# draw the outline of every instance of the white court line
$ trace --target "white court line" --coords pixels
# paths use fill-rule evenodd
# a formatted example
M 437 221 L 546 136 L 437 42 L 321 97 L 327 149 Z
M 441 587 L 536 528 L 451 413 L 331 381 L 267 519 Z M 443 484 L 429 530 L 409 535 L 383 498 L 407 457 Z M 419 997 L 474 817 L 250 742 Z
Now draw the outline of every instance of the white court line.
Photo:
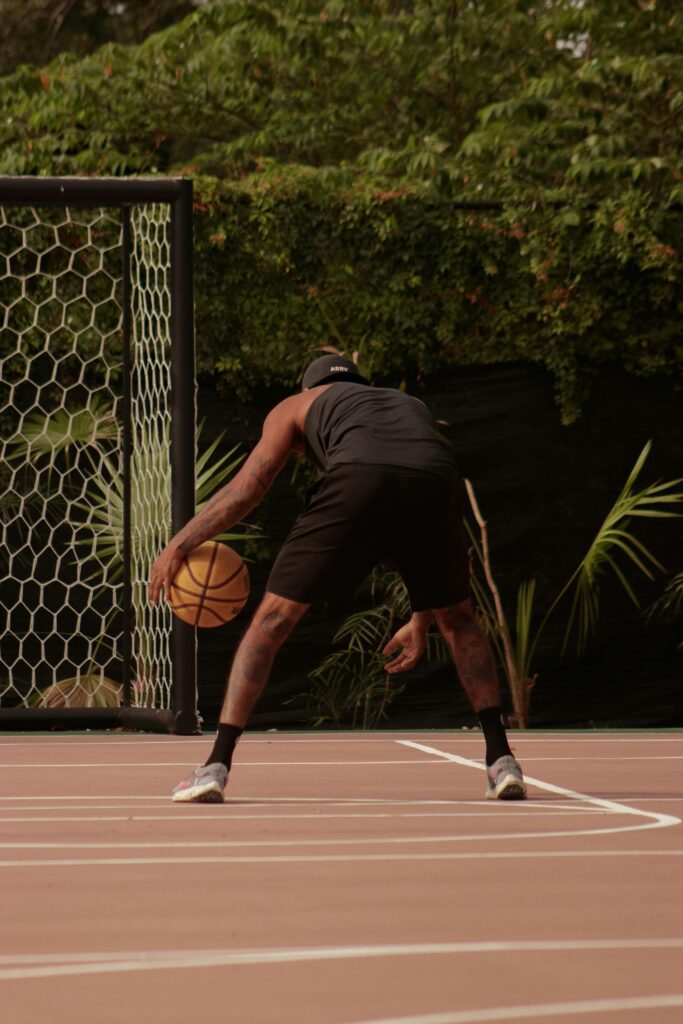
M 89 822 L 132 821 L 172 821 L 176 823 L 190 823 L 197 820 L 209 820 L 223 825 L 237 820 L 252 821 L 281 821 L 304 820 L 323 821 L 348 819 L 370 821 L 378 819 L 449 818 L 499 818 L 506 815 L 517 817 L 531 814 L 538 816 L 539 811 L 526 808 L 491 808 L 488 804 L 485 809 L 477 811 L 427 812 L 375 812 L 339 814 L 335 813 L 247 814 L 217 814 L 213 811 L 194 813 L 186 817 L 182 813 L 147 815 L 124 814 L 116 815 L 52 815 L 48 816 L 0 817 L 0 823 Z M 574 807 L 560 811 L 553 809 L 542 814 L 543 819 L 550 817 L 575 817 L 579 815 L 606 815 L 614 813 L 593 807 Z
M 479 806 L 491 808 L 491 804 L 484 799 L 455 800 L 451 799 L 401 799 L 374 797 L 275 796 L 262 794 L 249 797 L 228 797 L 225 804 L 220 806 L 224 809 L 241 806 L 258 806 L 271 803 L 279 805 L 362 806 L 464 806 L 475 807 Z M 96 794 L 68 795 L 64 794 L 35 796 L 0 796 L 0 802 L 65 801 L 63 802 L 107 800 L 133 801 L 132 806 L 141 806 L 137 801 L 149 800 L 157 802 L 149 806 L 165 806 L 170 802 L 170 796 L 157 794 L 138 795 L 128 794 L 119 796 Z M 524 807 L 549 808 L 575 806 L 575 802 L 570 803 L 530 801 Z M 189 813 L 196 805 L 188 804 L 181 809 Z M 111 806 L 127 806 L 124 804 Z M 216 810 L 222 809 L 217 805 Z
M 670 827 L 681 824 L 681 819 L 671 815 L 635 808 L 623 803 L 591 796 L 524 775 L 527 783 L 543 790 L 620 813 L 649 819 L 648 823 L 634 826 L 616 826 L 610 829 L 588 831 L 584 830 L 575 832 L 575 835 L 618 833 L 630 831 Z M 433 747 L 407 740 L 398 740 L 399 743 L 462 765 L 485 771 L 485 767 L 477 761 L 439 750 Z M 562 833 L 547 833 L 548 837 Z M 505 838 L 513 838 L 506 835 Z
M 0 763 L 0 768 L 13 768 L 21 770 L 28 768 L 36 769 L 79 768 L 95 769 L 100 768 L 126 768 L 131 767 L 144 768 L 177 767 L 188 768 L 196 763 L 188 760 L 179 762 L 123 762 L 55 763 L 22 763 L 18 762 Z M 340 766 L 344 767 L 373 765 L 377 766 L 402 764 L 417 765 L 438 765 L 442 763 L 431 758 L 422 760 L 401 759 L 389 760 L 381 759 L 353 761 L 348 760 L 340 761 L 268 761 L 264 762 L 252 761 L 240 761 L 240 769 L 247 767 L 304 766 Z
M 398 957 L 472 955 L 511 953 L 601 952 L 682 949 L 682 938 L 656 939 L 640 939 L 564 940 L 498 941 L 347 946 L 249 950 L 220 949 L 194 950 L 159 950 L 136 952 L 73 953 L 0 955 L 0 980 L 21 980 L 42 977 L 147 970 L 336 961 L 355 959 Z
M 667 803 L 672 802 L 683 802 L 683 796 L 677 796 L 673 795 L 669 796 L 656 796 L 656 797 L 637 794 L 628 794 L 622 797 L 615 796 L 614 799 L 618 800 L 637 799 L 639 803 L 646 802 L 663 802 Z
M 440 765 L 442 762 L 431 759 L 372 759 L 374 760 L 274 761 L 260 761 L 239 760 L 239 769 L 249 767 L 275 767 L 324 766 L 337 767 L 408 764 L 413 765 Z M 52 762 L 38 762 L 26 763 L 18 762 L 0 763 L 0 768 L 28 769 L 85 768 L 91 769 L 104 768 L 145 768 L 176 767 L 185 769 L 194 765 L 194 758 L 179 762 L 80 762 L 76 763 Z M 683 760 L 682 755 L 654 755 L 650 756 L 620 755 L 543 756 L 537 757 L 523 755 L 524 763 L 535 762 L 553 763 L 558 762 L 591 762 L 672 761 Z M 427 749 L 410 741 L 395 741 L 423 749 Z M 476 759 L 480 767 L 484 767 L 484 758 Z
M 609 999 L 600 999 L 558 1003 L 535 1004 L 465 1011 L 455 1011 L 448 1013 L 428 1014 L 367 1020 L 353 1024 L 486 1024 L 492 1022 L 571 1015 L 593 1014 L 611 1012 L 625 1012 L 642 1009 L 662 1009 L 683 1006 L 683 993 L 668 996 L 658 995 Z
M 396 759 L 346 760 L 264 761 L 240 760 L 239 769 L 250 767 L 301 767 L 315 766 L 328 767 L 377 766 L 405 764 L 416 765 L 441 765 L 441 761 L 431 759 Z M 178 762 L 156 762 L 152 761 L 138 762 L 37 762 L 25 763 L 16 761 L 0 763 L 0 768 L 35 769 L 86 768 L 90 769 L 107 768 L 149 768 L 172 767 L 186 768 L 194 764 L 194 759 Z M 646 756 L 624 755 L 599 755 L 524 757 L 525 762 L 534 761 L 544 762 L 631 761 L 670 761 L 683 760 L 683 755 L 658 755 Z M 396 742 L 424 751 L 432 751 L 436 749 L 413 741 L 397 740 Z M 485 767 L 484 758 L 471 759 L 459 758 L 463 763 L 474 764 L 481 768 Z M 441 757 L 458 760 L 458 755 L 446 755 L 446 752 L 439 752 Z
M 274 761 L 260 761 L 241 760 L 237 763 L 240 769 L 250 767 L 290 767 L 327 766 L 334 767 L 395 765 L 399 764 L 422 765 L 440 765 L 442 762 L 431 759 L 372 759 L 374 760 Z M 0 764 L 0 768 L 29 769 L 86 768 L 90 769 L 107 768 L 149 768 L 174 767 L 186 769 L 194 765 L 196 758 L 178 762 L 156 762 L 152 761 L 138 762 L 80 762 L 76 763 L 52 762 L 39 762 L 25 763 L 17 761 Z M 683 754 L 677 755 L 596 755 L 564 756 L 546 756 L 536 757 L 523 755 L 524 763 L 535 762 L 551 763 L 560 762 L 650 762 L 683 760 Z M 411 741 L 395 741 L 415 746 L 419 746 Z M 483 768 L 484 758 L 475 759 Z
M 86 747 L 103 746 L 113 747 L 126 746 L 140 746 L 151 745 L 156 746 L 179 745 L 185 746 L 194 743 L 209 744 L 212 733 L 200 736 L 187 736 L 180 738 L 169 736 L 161 736 L 154 738 L 124 739 L 118 736 L 109 736 L 86 738 L 75 736 L 71 740 L 63 738 L 59 740 L 43 734 L 36 735 L 33 740 L 9 740 L 0 735 L 0 749 L 14 747 L 67 747 L 82 746 Z
M 244 855 L 168 857 L 130 857 L 0 860 L 0 868 L 61 867 L 93 867 L 110 866 L 242 864 L 286 864 L 299 865 L 311 863 L 352 863 L 375 862 L 386 864 L 390 862 L 448 861 L 473 860 L 477 861 L 492 860 L 575 858 L 655 857 L 660 858 L 683 856 L 683 850 L 616 850 L 510 851 L 426 853 L 408 853 L 293 855 Z
M 625 755 L 588 755 L 577 756 L 553 756 L 531 757 L 524 755 L 524 762 L 535 761 L 545 762 L 566 761 L 579 761 L 583 762 L 592 761 L 644 761 L 683 760 L 683 755 L 649 755 L 645 756 Z
M 662 735 L 656 732 L 645 735 L 608 735 L 597 732 L 574 734 L 549 731 L 533 730 L 533 735 L 510 730 L 507 735 L 511 743 L 536 744 L 555 743 L 572 746 L 576 743 L 587 743 L 592 744 L 613 743 L 617 744 L 628 743 L 683 743 L 683 729 L 671 730 L 677 735 Z M 444 734 L 422 737 L 422 742 L 457 743 L 465 742 L 474 743 L 482 743 L 483 733 L 479 730 L 474 729 L 468 732 Z M 409 737 L 414 740 L 420 737 Z
M 638 816 L 652 819 L 646 824 L 615 826 L 600 828 L 518 832 L 461 834 L 421 836 L 360 837 L 327 839 L 214 840 L 98 842 L 0 842 L 0 850 L 23 849 L 58 850 L 69 849 L 105 849 L 109 850 L 128 849 L 176 849 L 191 846 L 195 848 L 288 848 L 409 845 L 511 840 L 587 836 L 622 833 L 664 827 L 681 823 L 679 819 L 669 815 L 639 810 L 617 802 L 587 796 L 527 777 L 527 781 L 540 787 L 583 802 L 588 802 L 612 814 Z M 480 769 L 479 763 L 441 752 L 441 757 Z
M 575 734 L 548 732 L 534 730 L 532 735 L 510 730 L 507 735 L 511 743 L 536 744 L 556 743 L 571 746 L 577 743 L 587 743 L 592 744 L 613 743 L 617 744 L 628 743 L 683 743 L 683 729 L 673 730 L 677 735 L 662 735 L 655 732 L 644 736 L 627 734 L 619 735 L 606 735 L 598 732 Z M 468 733 L 453 733 L 435 737 L 423 737 L 424 742 L 455 743 L 468 742 L 472 743 L 481 742 L 484 734 L 478 730 L 473 730 Z
M 404 817 L 513 816 L 536 815 L 542 817 L 586 814 L 595 816 L 614 813 L 595 807 L 586 807 L 578 804 L 552 803 L 529 801 L 523 806 L 499 805 L 493 808 L 489 801 L 426 801 L 425 805 L 463 806 L 469 810 L 394 812 L 374 811 L 373 806 L 384 807 L 422 806 L 420 801 L 401 801 L 396 803 L 353 801 L 330 802 L 308 799 L 303 799 L 299 805 L 294 799 L 272 804 L 275 809 L 291 804 L 292 808 L 316 806 L 350 807 L 367 808 L 364 813 L 339 815 L 322 810 L 306 815 L 293 810 L 283 814 L 260 815 L 260 809 L 269 807 L 270 801 L 260 799 L 246 800 L 229 801 L 222 805 L 213 805 L 210 810 L 199 804 L 189 803 L 177 808 L 167 819 L 179 822 L 191 821 L 198 817 L 204 817 L 225 824 L 227 820 L 267 817 L 287 819 L 301 816 L 315 818 L 342 817 Z M 128 803 L 126 798 L 116 798 L 122 802 L 97 804 L 87 803 L 80 809 L 70 798 L 57 797 L 54 804 L 0 804 L 0 812 L 25 815 L 22 817 L 1 817 L 0 821 L 41 820 L 34 816 L 35 811 L 48 811 L 52 813 L 43 820 L 61 821 L 59 814 L 80 810 L 84 816 L 93 811 L 113 811 L 126 812 L 125 818 L 138 817 L 136 813 L 141 810 L 162 811 L 169 807 L 170 797 L 163 797 L 151 803 Z M 237 808 L 251 811 L 244 814 L 234 813 Z M 149 815 L 149 820 L 157 820 L 158 815 Z
M 70 841 L 50 842 L 12 841 L 0 842 L 0 850 L 167 850 L 191 848 L 196 849 L 279 849 L 333 847 L 400 846 L 443 844 L 455 843 L 510 840 L 609 834 L 640 830 L 651 826 L 637 825 L 611 828 L 507 833 L 491 833 L 415 836 L 404 835 L 384 837 L 359 836 L 351 838 L 201 840 L 191 837 L 186 840 L 100 842 L 96 841 Z
M 278 731 L 271 733 L 248 732 L 240 739 L 240 746 L 260 744 L 302 744 L 306 745 L 365 744 L 384 741 L 395 742 L 396 737 L 409 738 L 426 742 L 457 743 L 467 742 L 481 744 L 483 736 L 478 726 L 470 729 L 456 729 L 445 732 L 427 733 L 383 730 L 361 735 L 357 733 L 324 733 L 314 736 Z M 572 745 L 576 743 L 683 743 L 683 729 L 663 732 L 651 731 L 643 735 L 641 731 L 634 733 L 610 731 L 573 732 L 533 730 L 533 734 L 513 731 L 509 734 L 514 743 L 532 744 L 549 742 Z M 71 737 L 58 737 L 42 734 L 23 741 L 0 734 L 0 746 L 105 746 L 182 745 L 211 743 L 215 733 L 210 731 L 198 736 L 186 736 L 181 738 L 170 736 L 127 738 L 117 735 L 83 737 L 80 733 Z

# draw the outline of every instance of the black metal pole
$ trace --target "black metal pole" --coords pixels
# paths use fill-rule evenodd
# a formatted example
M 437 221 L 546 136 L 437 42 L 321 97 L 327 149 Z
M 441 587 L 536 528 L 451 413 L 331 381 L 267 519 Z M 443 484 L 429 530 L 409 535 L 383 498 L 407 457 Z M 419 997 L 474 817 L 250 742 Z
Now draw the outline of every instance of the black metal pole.
M 114 729 L 119 728 L 168 733 L 174 731 L 173 715 L 170 711 L 154 709 L 127 707 L 105 708 L 19 708 L 0 709 L 0 730 L 43 730 L 57 728 L 78 730 L 85 729 Z
M 0 197 L 4 203 L 22 203 L 69 205 L 97 205 L 154 202 L 174 202 L 183 192 L 184 186 L 188 184 L 185 180 L 172 178 L 108 178 L 5 176 L 0 175 Z
M 123 516 L 123 574 L 122 597 L 123 630 L 122 647 L 122 674 L 123 704 L 128 707 L 131 703 L 131 667 L 133 622 L 132 578 L 131 509 L 132 489 L 131 485 L 132 437 L 132 410 L 131 333 L 132 318 L 131 301 L 131 238 L 130 207 L 123 206 L 122 211 L 122 304 L 122 373 L 123 377 L 122 400 L 123 429 L 122 434 Z
M 192 182 L 181 181 L 178 195 L 171 205 L 171 263 L 172 267 L 171 330 L 171 378 L 172 382 L 171 439 L 172 514 L 172 530 L 174 535 L 195 513 L 195 373 L 193 281 Z M 196 648 L 195 628 L 174 617 L 172 629 L 173 694 L 175 731 L 182 734 L 194 734 L 202 732 L 197 707 Z

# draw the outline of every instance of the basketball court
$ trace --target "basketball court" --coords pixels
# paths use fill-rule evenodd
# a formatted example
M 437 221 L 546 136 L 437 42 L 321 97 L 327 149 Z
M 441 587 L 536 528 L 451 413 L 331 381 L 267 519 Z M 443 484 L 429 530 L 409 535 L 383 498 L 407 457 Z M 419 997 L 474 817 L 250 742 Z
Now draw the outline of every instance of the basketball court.
M 245 1024 L 448 1024 L 518 1020 L 672 1024 L 683 1015 L 681 843 L 683 735 L 678 733 L 520 734 L 511 738 L 529 783 L 529 800 L 519 803 L 486 802 L 482 735 L 468 731 L 364 734 L 246 734 L 239 746 L 225 805 L 177 805 L 167 797 L 175 783 L 206 755 L 207 739 L 125 734 L 4 734 L 0 739 L 0 873 L 3 913 L 0 983 L 4 1019 L 13 1024 L 67 1024 L 75 1020 L 172 1024 L 220 1018 Z

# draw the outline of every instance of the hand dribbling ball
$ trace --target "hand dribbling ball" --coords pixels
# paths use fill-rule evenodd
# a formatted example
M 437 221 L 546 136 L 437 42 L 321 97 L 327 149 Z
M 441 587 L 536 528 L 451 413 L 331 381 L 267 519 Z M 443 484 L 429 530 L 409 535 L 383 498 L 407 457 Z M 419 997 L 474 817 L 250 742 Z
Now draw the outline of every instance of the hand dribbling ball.
M 186 556 L 171 585 L 169 599 L 172 610 L 182 620 L 192 625 L 207 628 L 219 626 L 233 619 L 246 603 L 249 593 L 249 577 L 247 569 L 240 555 L 226 544 L 210 541 L 200 545 Z

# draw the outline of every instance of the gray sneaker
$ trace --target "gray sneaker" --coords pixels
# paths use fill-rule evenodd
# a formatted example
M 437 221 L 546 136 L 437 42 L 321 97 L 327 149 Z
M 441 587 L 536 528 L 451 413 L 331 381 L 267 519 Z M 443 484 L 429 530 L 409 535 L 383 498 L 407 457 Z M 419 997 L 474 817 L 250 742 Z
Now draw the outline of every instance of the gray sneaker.
M 173 802 L 197 802 L 218 803 L 224 801 L 223 791 L 226 785 L 228 772 L 225 765 L 217 762 L 197 767 L 181 782 L 173 789 L 172 798 Z
M 505 755 L 496 760 L 493 765 L 487 767 L 488 788 L 484 796 L 489 799 L 518 800 L 526 798 L 527 791 L 521 768 L 513 756 Z

